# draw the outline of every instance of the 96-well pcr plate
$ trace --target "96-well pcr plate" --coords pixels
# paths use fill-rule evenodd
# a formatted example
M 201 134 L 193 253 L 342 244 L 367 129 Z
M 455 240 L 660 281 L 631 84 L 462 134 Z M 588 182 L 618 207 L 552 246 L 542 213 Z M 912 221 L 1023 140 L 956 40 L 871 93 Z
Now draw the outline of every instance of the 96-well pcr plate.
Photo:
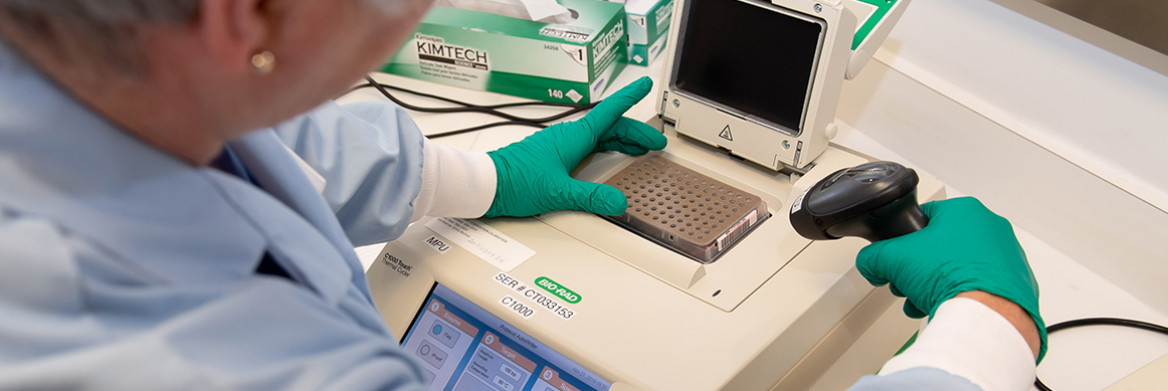
M 604 182 L 624 192 L 630 206 L 623 215 L 605 217 L 623 227 L 688 257 L 703 263 L 711 263 L 740 240 L 755 227 L 770 217 L 766 202 L 759 197 L 670 161 L 656 154 L 649 154 L 641 157 Z

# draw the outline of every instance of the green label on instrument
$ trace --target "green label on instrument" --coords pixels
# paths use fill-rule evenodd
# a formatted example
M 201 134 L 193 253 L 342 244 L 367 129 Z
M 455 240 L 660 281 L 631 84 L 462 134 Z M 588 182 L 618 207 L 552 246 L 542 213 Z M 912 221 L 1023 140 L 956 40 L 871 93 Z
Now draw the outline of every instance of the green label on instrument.
M 535 284 L 569 303 L 574 304 L 578 303 L 581 299 L 580 295 L 552 280 L 546 277 L 540 277 L 535 280 Z

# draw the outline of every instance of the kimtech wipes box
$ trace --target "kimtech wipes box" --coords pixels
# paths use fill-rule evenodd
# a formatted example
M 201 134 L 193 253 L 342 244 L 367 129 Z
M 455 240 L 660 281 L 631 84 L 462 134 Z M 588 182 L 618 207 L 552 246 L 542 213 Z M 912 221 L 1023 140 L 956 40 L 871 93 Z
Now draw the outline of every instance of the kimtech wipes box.
M 625 9 L 628 21 L 626 29 L 629 38 L 628 47 L 630 64 L 645 66 L 654 59 L 662 52 L 667 41 L 669 27 L 673 9 L 673 0 L 625 0 Z
M 597 100 L 627 63 L 626 15 L 622 4 L 596 0 L 555 0 L 571 12 L 551 23 L 547 23 L 459 8 L 435 7 L 426 16 L 413 36 L 382 70 L 388 73 L 445 84 L 518 96 L 542 101 L 584 104 Z

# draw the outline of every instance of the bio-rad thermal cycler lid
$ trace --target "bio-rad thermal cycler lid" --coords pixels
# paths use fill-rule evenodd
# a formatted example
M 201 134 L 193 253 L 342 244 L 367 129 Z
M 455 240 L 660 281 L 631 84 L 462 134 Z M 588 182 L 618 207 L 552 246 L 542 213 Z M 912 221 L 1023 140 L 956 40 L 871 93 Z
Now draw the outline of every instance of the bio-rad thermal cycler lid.
M 825 150 L 836 129 L 833 123 L 843 80 L 855 76 L 879 46 L 907 6 L 910 0 L 677 0 L 672 37 L 658 113 L 680 133 L 777 171 L 786 168 L 801 171 Z

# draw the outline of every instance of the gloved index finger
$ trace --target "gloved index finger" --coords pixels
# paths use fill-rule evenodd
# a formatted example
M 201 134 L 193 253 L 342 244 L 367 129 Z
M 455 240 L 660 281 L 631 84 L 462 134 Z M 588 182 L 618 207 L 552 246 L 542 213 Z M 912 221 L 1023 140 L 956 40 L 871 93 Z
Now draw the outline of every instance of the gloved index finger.
M 579 120 L 582 125 L 598 137 L 620 119 L 626 111 L 646 96 L 652 87 L 652 80 L 647 77 L 643 77 L 622 88 L 599 103 L 589 113 Z

